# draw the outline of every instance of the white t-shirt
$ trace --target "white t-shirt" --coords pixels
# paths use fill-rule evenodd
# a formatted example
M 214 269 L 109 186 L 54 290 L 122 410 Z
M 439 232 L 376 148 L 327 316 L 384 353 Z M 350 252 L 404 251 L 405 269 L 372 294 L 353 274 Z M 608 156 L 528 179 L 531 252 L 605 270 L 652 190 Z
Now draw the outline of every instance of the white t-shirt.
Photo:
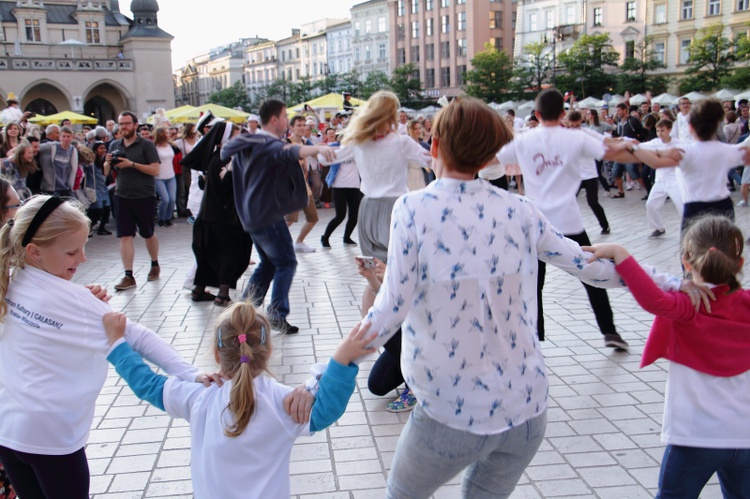
M 639 144 L 639 147 L 651 151 L 659 151 L 679 147 L 683 143 L 678 139 L 674 138 L 673 137 L 669 143 L 665 143 L 658 137 L 647 142 Z M 663 168 L 657 168 L 655 172 L 655 183 L 677 181 L 676 167 L 667 167 Z
M 744 152 L 736 145 L 725 144 L 718 141 L 694 141 L 680 146 L 685 151 L 677 172 L 677 176 L 685 203 L 694 202 L 713 202 L 727 199 L 730 195 L 727 185 L 727 173 L 730 169 L 742 164 L 744 159 Z
M 525 133 L 517 134 L 513 141 L 503 147 L 497 155 L 500 163 L 519 164 L 523 175 L 526 196 L 530 198 L 547 218 L 561 233 L 572 235 L 584 232 L 583 221 L 575 198 L 581 183 L 580 163 L 588 159 L 601 159 L 606 152 L 603 142 L 576 130 L 565 129 L 557 126 L 540 126 Z
M 598 174 L 596 166 L 596 159 L 589 157 L 587 158 L 582 158 L 580 163 L 581 175 L 582 180 L 588 180 L 594 178 L 598 178 Z M 593 138 L 603 143 L 605 137 L 601 134 L 593 130 L 583 128 L 580 130 Z
M 705 374 L 675 362 L 670 362 L 665 397 L 662 441 L 669 444 L 705 448 L 750 448 L 750 371 L 731 377 L 718 377 Z
M 88 289 L 35 268 L 16 269 L 6 297 L 8 313 L 0 327 L 0 445 L 22 452 L 47 455 L 66 455 L 76 452 L 86 444 L 94 415 L 97 399 L 106 379 L 108 368 L 106 357 L 110 348 L 103 328 L 102 315 L 113 310 L 110 306 L 94 297 Z M 125 338 L 134 349 L 180 379 L 194 380 L 199 372 L 153 332 L 128 320 Z
M 255 412 L 244 432 L 238 437 L 228 438 L 223 431 L 233 423 L 232 413 L 226 409 L 229 403 L 232 381 L 226 381 L 221 388 L 214 384 L 209 388 L 171 378 L 164 385 L 163 397 L 165 409 L 171 416 L 186 419 L 191 425 L 191 472 L 196 499 L 219 498 L 290 498 L 289 464 L 292 446 L 297 436 L 310 434 L 310 424 L 295 424 L 283 409 L 283 399 L 293 389 L 265 376 L 259 376 L 254 379 Z
M 334 188 L 360 188 L 360 178 L 356 163 L 352 160 L 341 163 L 332 186 Z
M 695 141 L 695 139 L 690 131 L 689 118 L 689 114 L 684 114 L 680 112 L 677 115 L 671 131 L 670 130 L 670 135 L 673 139 L 677 139 L 686 144 Z
M 483 167 L 478 173 L 479 178 L 487 180 L 495 180 L 500 178 L 506 175 L 505 165 L 501 163 L 496 163 Z
M 172 148 L 169 144 L 164 144 L 166 145 L 156 147 L 160 160 L 159 173 L 156 177 L 157 179 L 166 180 L 173 178 L 175 176 L 173 162 L 175 154 Z

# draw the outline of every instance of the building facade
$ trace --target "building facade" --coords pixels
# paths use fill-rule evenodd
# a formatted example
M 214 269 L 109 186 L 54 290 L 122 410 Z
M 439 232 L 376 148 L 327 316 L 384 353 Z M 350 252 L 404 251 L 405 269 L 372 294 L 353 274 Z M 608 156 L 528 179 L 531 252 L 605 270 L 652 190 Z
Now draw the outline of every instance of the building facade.
M 586 0 L 518 0 L 516 17 L 515 38 L 513 53 L 515 57 L 523 56 L 525 47 L 531 43 L 544 42 L 548 43 L 550 47 L 557 54 L 570 47 L 581 34 L 586 32 L 586 18 L 587 4 Z M 590 4 L 607 4 L 622 3 L 617 0 L 613 1 L 596 0 L 587 2 Z
M 245 79 L 245 83 L 251 102 L 265 97 L 265 95 L 261 90 L 279 77 L 277 59 L 278 51 L 276 42 L 271 40 L 248 46 L 245 50 L 245 63 L 244 67 Z
M 327 56 L 328 74 L 342 74 L 348 72 L 352 69 L 352 24 L 350 20 L 345 21 L 331 26 L 326 30 Z
M 0 58 L 0 93 L 2 102 L 9 91 L 15 93 L 19 98 L 22 109 L 45 115 L 71 110 L 97 118 L 102 122 L 114 118 L 123 110 L 132 110 L 143 119 L 160 107 L 169 108 L 174 107 L 173 81 L 171 71 L 171 36 L 159 28 L 157 16 L 159 9 L 157 0 L 134 0 L 131 4 L 132 20 L 120 13 L 118 0 L 57 0 L 54 4 L 38 0 L 0 1 L 1 42 L 5 49 Z
M 635 57 L 638 44 L 642 42 L 646 35 L 646 0 L 590 0 L 586 2 L 585 31 L 591 34 L 609 34 L 614 48 L 620 55 L 620 64 L 627 58 Z
M 464 73 L 471 68 L 470 62 L 476 53 L 484 50 L 487 43 L 499 49 L 513 53 L 513 15 L 516 4 L 514 0 L 491 1 L 487 0 L 387 0 L 389 8 L 389 21 L 394 28 L 390 43 L 390 59 L 391 71 L 404 64 L 413 63 L 417 68 L 413 76 L 422 81 L 426 94 L 432 97 L 459 95 L 462 91 Z
M 359 72 L 363 81 L 371 72 L 380 71 L 390 76 L 390 50 L 391 26 L 388 8 L 388 2 L 384 0 L 371 0 L 352 7 L 350 11 L 352 20 L 352 36 L 351 40 L 353 68 Z

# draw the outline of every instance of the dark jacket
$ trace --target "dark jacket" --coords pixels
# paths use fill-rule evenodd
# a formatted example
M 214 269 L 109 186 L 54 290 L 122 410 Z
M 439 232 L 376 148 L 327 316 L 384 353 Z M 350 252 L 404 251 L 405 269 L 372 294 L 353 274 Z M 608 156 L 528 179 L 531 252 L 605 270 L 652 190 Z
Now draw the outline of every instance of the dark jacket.
M 620 137 L 626 137 L 636 139 L 642 141 L 646 139 L 647 132 L 639 120 L 632 116 L 628 116 L 627 120 L 623 123 L 617 125 L 617 128 L 613 136 Z
M 221 150 L 221 161 L 232 159 L 234 195 L 238 214 L 243 227 L 247 231 L 259 229 L 282 220 L 284 215 L 301 209 L 307 205 L 308 197 L 305 178 L 299 164 L 299 146 L 286 147 L 281 140 L 265 134 L 251 134 L 244 132 L 228 142 Z

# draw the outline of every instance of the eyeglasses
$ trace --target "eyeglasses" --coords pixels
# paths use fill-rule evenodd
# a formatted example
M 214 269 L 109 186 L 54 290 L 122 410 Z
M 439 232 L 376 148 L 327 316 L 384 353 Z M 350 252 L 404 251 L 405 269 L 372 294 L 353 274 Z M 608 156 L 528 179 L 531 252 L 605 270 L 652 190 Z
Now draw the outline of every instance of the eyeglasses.
M 10 205 L 3 206 L 2 209 L 4 211 L 8 211 L 13 209 L 17 209 L 21 208 L 24 204 L 23 200 L 22 202 L 21 200 L 18 204 Z
M 135 123 L 131 121 L 132 122 L 118 122 L 118 125 L 121 126 L 131 126 Z

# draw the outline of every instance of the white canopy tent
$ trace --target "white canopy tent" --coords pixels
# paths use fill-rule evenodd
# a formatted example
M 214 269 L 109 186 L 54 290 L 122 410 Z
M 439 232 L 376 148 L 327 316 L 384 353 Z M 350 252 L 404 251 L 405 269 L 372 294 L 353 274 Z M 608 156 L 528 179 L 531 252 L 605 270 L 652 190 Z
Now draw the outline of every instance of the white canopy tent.
M 680 97 L 680 99 L 685 98 L 686 98 L 692 103 L 694 103 L 707 98 L 707 96 L 701 93 L 697 92 L 691 92 L 689 93 L 684 95 Z
M 663 93 L 658 96 L 651 99 L 651 104 L 656 103 L 662 106 L 669 106 L 673 105 L 677 103 L 678 97 L 668 93 Z
M 712 94 L 712 98 L 713 97 L 722 101 L 733 101 L 736 95 L 740 93 L 740 90 L 730 89 L 722 89 Z
M 648 99 L 645 95 L 641 94 L 637 94 L 631 97 L 630 97 L 629 101 L 631 105 L 639 105 L 643 103 L 648 101 Z

